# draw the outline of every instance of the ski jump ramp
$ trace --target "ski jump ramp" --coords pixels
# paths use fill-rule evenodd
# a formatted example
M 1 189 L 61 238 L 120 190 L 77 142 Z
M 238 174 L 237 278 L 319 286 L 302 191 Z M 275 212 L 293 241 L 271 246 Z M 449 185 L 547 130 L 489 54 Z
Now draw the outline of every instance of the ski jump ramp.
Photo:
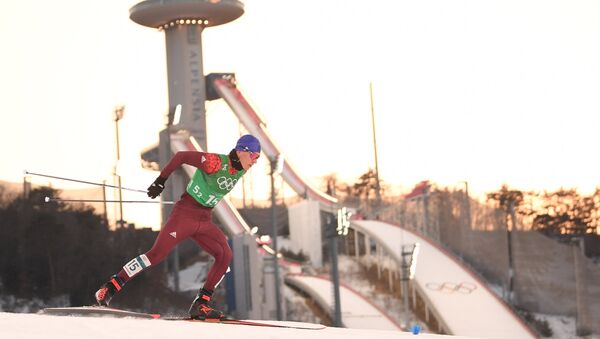
M 420 244 L 416 260 L 416 269 L 412 284 L 413 289 L 424 299 L 430 310 L 437 318 L 445 332 L 457 335 L 491 338 L 533 338 L 537 337 L 514 312 L 500 299 L 492 292 L 482 280 L 450 254 L 435 244 L 415 233 L 395 225 L 378 221 L 356 220 L 350 225 L 355 231 L 366 235 L 384 248 L 385 252 L 394 259 L 395 263 L 402 263 L 402 245 Z
M 391 256 L 399 266 L 402 261 L 402 245 L 420 244 L 416 272 L 413 282 L 413 291 L 421 296 L 441 324 L 445 332 L 455 335 L 489 338 L 533 338 L 537 337 L 511 309 L 500 299 L 473 273 L 450 254 L 419 235 L 397 226 L 378 221 L 353 221 L 351 226 L 355 231 L 368 235 Z M 223 76 L 212 79 L 210 84 L 227 103 L 247 130 L 261 141 L 262 150 L 273 162 L 283 154 L 268 133 L 265 123 L 237 87 L 233 76 Z M 335 212 L 337 200 L 317 190 L 302 177 L 286 159 L 283 165 L 281 176 L 300 196 L 320 202 L 321 210 Z M 233 205 L 226 198 L 214 208 L 218 217 L 232 235 L 249 233 L 250 229 Z M 288 282 L 306 291 L 327 305 L 329 301 L 324 294 L 323 281 L 311 280 L 309 284 L 308 279 L 318 279 L 298 276 L 289 278 Z M 192 150 L 203 151 L 193 138 L 180 133 L 171 134 L 171 147 L 173 152 Z M 191 176 L 193 172 L 192 167 L 185 167 L 186 172 Z M 353 301 L 351 294 L 345 292 L 344 296 Z M 348 326 L 353 321 L 342 319 Z M 343 312 L 354 312 L 343 308 Z M 396 326 L 394 323 L 383 326 Z M 352 307 L 352 302 L 346 307 Z
M 246 129 L 260 140 L 262 150 L 271 161 L 276 161 L 282 154 L 279 148 L 273 140 L 267 130 L 265 122 L 261 119 L 257 111 L 253 109 L 242 93 L 237 87 L 232 77 L 215 78 L 209 86 L 213 86 L 216 91 L 226 102 Z M 337 203 L 337 199 L 326 194 L 316 189 L 306 180 L 297 171 L 286 159 L 283 163 L 282 173 L 281 174 L 283 178 L 290 187 L 295 190 L 297 194 L 307 199 L 319 201 L 323 210 L 332 211 L 333 207 Z
M 342 315 L 342 326 L 355 329 L 368 329 L 389 330 L 402 331 L 401 326 L 392 319 L 383 311 L 356 292 L 349 286 L 341 284 L 340 289 L 340 296 Z M 329 279 L 315 276 L 293 275 L 288 275 L 285 279 L 286 284 L 293 286 L 309 294 L 311 298 L 317 302 L 323 309 L 332 312 L 335 306 L 332 293 L 333 285 Z

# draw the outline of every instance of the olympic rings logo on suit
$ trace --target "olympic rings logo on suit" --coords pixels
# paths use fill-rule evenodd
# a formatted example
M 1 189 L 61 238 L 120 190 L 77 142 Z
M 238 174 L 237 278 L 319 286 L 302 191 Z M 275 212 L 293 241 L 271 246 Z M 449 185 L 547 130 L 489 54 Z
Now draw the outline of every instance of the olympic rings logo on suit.
M 232 190 L 235 185 L 237 181 L 237 179 L 228 178 L 223 176 L 222 176 L 217 179 L 217 183 L 218 183 L 220 189 L 225 190 L 223 189 Z
M 437 291 L 448 293 L 453 293 L 470 294 L 477 289 L 476 285 L 472 283 L 466 282 L 455 283 L 451 282 L 447 282 L 439 283 L 431 282 L 426 284 L 426 287 L 432 290 Z

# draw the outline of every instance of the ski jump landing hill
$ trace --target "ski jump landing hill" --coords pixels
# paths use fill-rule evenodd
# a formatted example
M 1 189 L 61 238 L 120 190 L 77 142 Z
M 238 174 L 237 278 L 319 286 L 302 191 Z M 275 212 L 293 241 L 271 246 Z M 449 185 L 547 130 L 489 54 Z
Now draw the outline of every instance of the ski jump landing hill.
M 374 242 L 376 255 L 391 258 L 397 268 L 401 267 L 402 259 L 402 245 L 410 245 L 419 244 L 416 272 L 410 288 L 411 302 L 416 305 L 417 300 L 424 302 L 426 318 L 433 317 L 438 325 L 437 330 L 446 334 L 495 338 L 535 338 L 536 336 L 512 310 L 485 285 L 472 271 L 457 260 L 452 255 L 421 236 L 396 225 L 378 221 L 353 221 L 350 227 L 355 236 L 355 256 L 371 256 L 370 250 L 360 252 L 359 247 L 370 249 Z M 232 74 L 220 74 L 207 76 L 207 87 L 225 100 L 244 127 L 261 141 L 262 150 L 270 160 L 277 159 L 282 153 L 268 132 L 264 121 L 250 104 L 238 87 Z M 286 159 L 283 165 L 281 176 L 299 195 L 308 199 L 318 201 L 323 211 L 333 212 L 336 208 L 337 200 L 317 190 L 300 175 Z M 327 310 L 333 309 L 331 297 L 331 283 L 323 279 L 318 281 L 308 277 L 297 276 L 285 278 L 287 283 L 303 290 Z M 250 232 L 250 228 L 233 206 L 226 198 L 215 209 L 217 215 L 224 224 L 230 234 L 237 235 Z M 350 327 L 352 323 L 351 317 L 360 318 L 361 311 L 369 308 L 359 301 L 345 303 L 344 300 L 356 300 L 355 293 L 341 286 L 342 312 L 346 312 L 347 318 L 341 320 Z M 172 152 L 187 150 L 201 150 L 200 146 L 193 138 L 180 133 L 171 135 Z M 382 311 L 368 309 L 372 314 L 363 317 L 374 317 L 390 320 Z M 397 327 L 391 320 L 390 323 L 382 326 Z M 188 175 L 192 175 L 192 169 L 188 168 Z M 359 244 L 359 239 L 363 239 L 364 244 Z

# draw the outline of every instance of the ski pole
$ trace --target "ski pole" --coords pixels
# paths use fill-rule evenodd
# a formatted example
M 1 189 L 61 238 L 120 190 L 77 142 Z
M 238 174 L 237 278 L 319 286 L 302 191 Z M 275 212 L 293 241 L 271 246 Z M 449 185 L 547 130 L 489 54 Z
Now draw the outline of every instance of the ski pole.
M 130 191 L 143 193 L 147 193 L 147 190 L 142 190 L 123 187 L 113 186 L 115 185 L 104 184 L 69 178 L 62 177 L 49 175 L 45 174 L 30 172 L 26 170 L 24 172 L 25 174 L 37 176 L 50 178 L 67 181 L 82 183 L 99 186 L 126 190 Z
M 90 199 L 66 199 L 54 198 L 46 196 L 44 201 L 47 203 L 50 202 L 96 202 L 103 203 L 101 202 L 114 203 L 121 203 L 119 202 L 126 203 L 161 203 L 161 201 L 155 201 L 133 200 L 125 200 L 121 201 L 117 200 Z M 172 201 L 162 201 L 163 204 L 174 204 L 174 202 Z

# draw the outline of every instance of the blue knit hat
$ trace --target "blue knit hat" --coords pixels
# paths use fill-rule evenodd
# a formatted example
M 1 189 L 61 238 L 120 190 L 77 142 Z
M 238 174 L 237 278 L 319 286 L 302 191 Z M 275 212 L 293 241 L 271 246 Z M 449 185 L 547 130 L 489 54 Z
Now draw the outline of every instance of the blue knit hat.
M 235 149 L 238 151 L 244 151 L 248 152 L 260 153 L 261 149 L 260 143 L 258 139 L 252 135 L 248 134 L 246 134 L 239 138 L 236 145 Z

